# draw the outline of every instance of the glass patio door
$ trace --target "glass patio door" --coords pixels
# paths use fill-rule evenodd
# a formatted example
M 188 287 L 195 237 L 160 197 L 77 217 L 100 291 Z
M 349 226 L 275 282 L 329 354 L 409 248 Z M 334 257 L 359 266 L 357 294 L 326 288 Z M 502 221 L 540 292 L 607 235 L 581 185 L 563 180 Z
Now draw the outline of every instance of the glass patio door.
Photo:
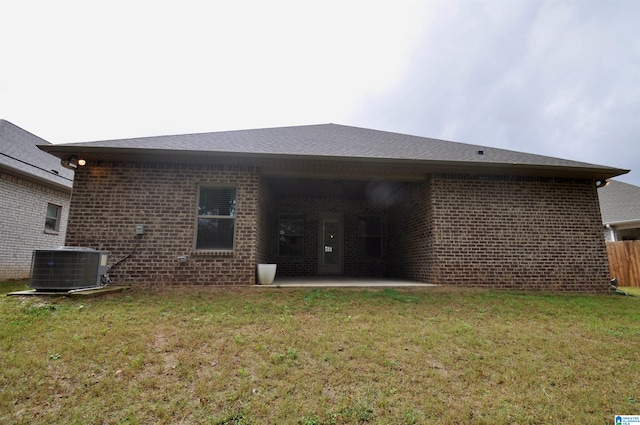
M 319 219 L 319 227 L 318 274 L 322 274 L 326 275 L 333 274 L 343 274 L 344 253 L 343 230 L 343 221 L 342 214 L 333 213 L 331 214 L 320 214 Z

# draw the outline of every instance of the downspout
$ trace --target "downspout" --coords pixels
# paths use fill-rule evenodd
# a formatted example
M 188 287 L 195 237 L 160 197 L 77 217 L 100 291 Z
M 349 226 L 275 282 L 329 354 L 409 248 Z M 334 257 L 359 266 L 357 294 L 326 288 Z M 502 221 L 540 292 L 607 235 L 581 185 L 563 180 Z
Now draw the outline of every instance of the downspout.
M 606 224 L 605 226 L 609 232 L 611 242 L 616 242 L 616 236 L 615 229 L 612 228 L 610 224 Z

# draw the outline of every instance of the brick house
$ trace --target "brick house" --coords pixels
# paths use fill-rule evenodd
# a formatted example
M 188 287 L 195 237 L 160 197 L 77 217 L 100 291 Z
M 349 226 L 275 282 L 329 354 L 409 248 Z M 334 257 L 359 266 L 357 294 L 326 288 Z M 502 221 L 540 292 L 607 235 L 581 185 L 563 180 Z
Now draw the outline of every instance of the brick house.
M 603 225 L 605 226 L 605 239 L 609 242 L 628 240 L 640 240 L 640 187 L 626 183 L 614 180 L 610 180 L 608 184 L 598 189 L 599 199 Z
M 45 249 L 64 245 L 73 179 L 73 171 L 63 168 L 59 159 L 38 149 L 37 145 L 47 145 L 48 142 L 5 120 L 0 120 L 0 208 L 2 215 L 0 222 L 0 280 L 28 278 L 30 273 L 32 253 L 34 249 Z
M 229 285 L 254 284 L 256 263 L 277 263 L 279 276 L 338 275 L 360 277 L 392 277 L 439 284 L 567 291 L 605 292 L 609 287 L 607 257 L 595 183 L 628 172 L 620 169 L 492 148 L 333 124 L 153 137 L 62 145 L 45 145 L 40 148 L 65 160 L 81 158 L 88 162 L 76 172 L 66 244 L 110 251 L 110 263 L 135 252 L 109 272 L 114 281 L 129 284 L 180 284 Z M 145 234 L 136 236 L 135 227 L 143 224 Z

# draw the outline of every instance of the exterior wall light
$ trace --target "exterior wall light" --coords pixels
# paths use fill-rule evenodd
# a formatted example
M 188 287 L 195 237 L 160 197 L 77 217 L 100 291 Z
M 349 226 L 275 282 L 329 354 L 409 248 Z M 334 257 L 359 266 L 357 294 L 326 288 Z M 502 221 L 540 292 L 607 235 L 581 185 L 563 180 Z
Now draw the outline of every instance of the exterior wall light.
M 75 170 L 79 167 L 77 166 L 82 166 L 86 165 L 86 160 L 82 159 L 79 159 L 73 155 L 66 160 L 61 160 L 61 165 L 68 169 Z

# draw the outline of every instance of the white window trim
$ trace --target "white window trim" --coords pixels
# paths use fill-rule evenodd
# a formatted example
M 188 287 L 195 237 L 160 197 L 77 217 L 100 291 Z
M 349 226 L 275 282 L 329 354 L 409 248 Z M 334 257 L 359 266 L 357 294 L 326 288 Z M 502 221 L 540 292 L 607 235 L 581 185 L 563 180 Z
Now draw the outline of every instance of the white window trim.
M 45 218 L 44 233 L 57 235 L 60 231 L 61 222 L 62 214 L 62 206 L 49 202 L 46 209 L 45 214 Z M 48 215 L 49 206 L 56 207 L 57 215 L 55 218 Z M 46 223 L 49 218 L 55 219 L 55 224 L 54 229 L 50 229 L 46 227 L 47 225 Z
M 193 249 L 194 252 L 200 254 L 204 253 L 209 254 L 230 254 L 235 252 L 237 232 L 237 212 L 239 208 L 238 191 L 237 185 L 218 183 L 199 183 L 197 187 L 195 210 Z M 232 246 L 230 249 L 205 249 L 197 248 L 199 223 L 199 218 L 224 219 L 234 220 Z M 235 207 L 236 213 L 234 216 L 202 215 L 197 214 L 200 203 L 200 194 L 202 188 L 224 188 L 229 189 L 233 188 L 235 191 Z

